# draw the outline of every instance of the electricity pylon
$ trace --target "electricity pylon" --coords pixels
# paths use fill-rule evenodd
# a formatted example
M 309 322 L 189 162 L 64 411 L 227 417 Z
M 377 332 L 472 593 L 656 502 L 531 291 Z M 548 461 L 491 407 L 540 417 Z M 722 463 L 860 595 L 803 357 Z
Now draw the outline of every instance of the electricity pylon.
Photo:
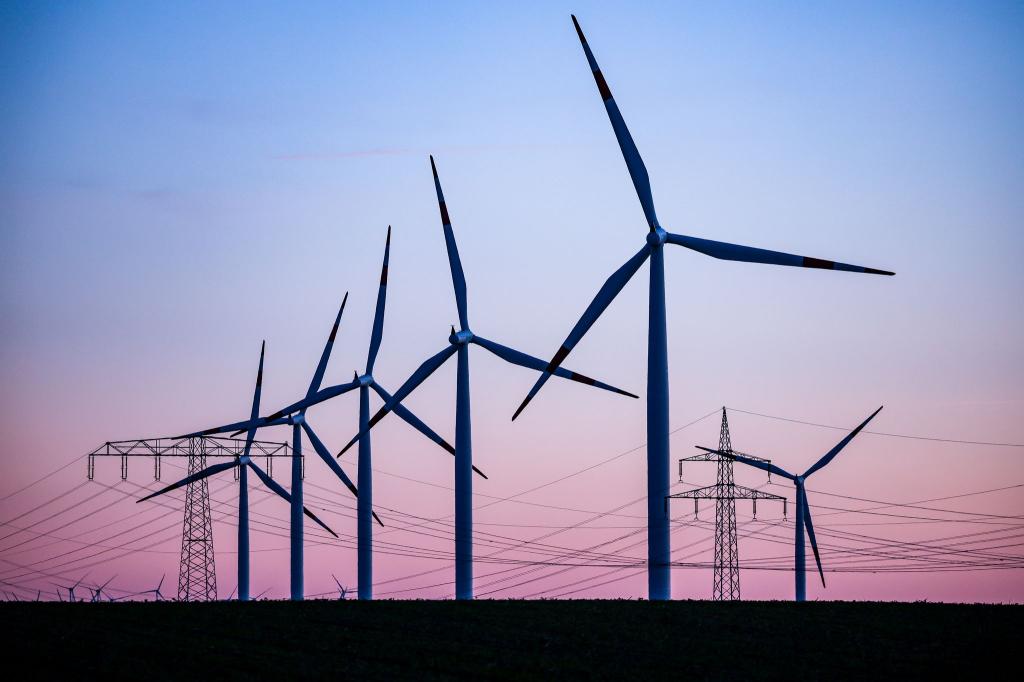
M 177 601 L 212 601 L 217 599 L 217 591 L 211 513 L 208 484 L 205 478 L 189 483 L 185 489 L 185 504 Z M 242 439 L 203 437 L 187 437 L 168 439 L 149 439 L 108 442 L 87 454 L 87 478 L 94 480 L 96 457 L 120 457 L 122 481 L 127 479 L 129 458 L 152 457 L 154 480 L 160 481 L 162 458 L 188 458 L 188 476 L 205 470 L 207 458 L 238 458 L 244 453 L 246 441 Z M 273 458 L 293 458 L 289 444 L 266 441 L 252 441 L 249 450 L 250 457 L 266 457 L 268 476 L 273 477 Z
M 187 485 L 186 490 L 178 589 L 178 601 L 217 601 L 217 588 L 208 479 L 203 478 Z M 197 474 L 206 468 L 205 444 L 202 438 L 189 438 L 188 475 Z
M 734 484 L 733 466 L 734 459 L 711 452 L 704 453 L 679 460 L 679 477 L 682 481 L 682 466 L 684 461 L 712 461 L 718 464 L 716 485 L 667 496 L 673 498 L 693 498 L 696 516 L 698 499 L 714 499 L 716 504 L 715 545 L 713 599 L 717 601 L 740 600 L 739 560 L 735 503 L 737 499 L 752 499 L 755 519 L 757 499 L 782 500 L 785 508 L 785 497 L 780 496 Z M 720 435 L 719 452 L 733 453 L 726 410 L 723 406 Z

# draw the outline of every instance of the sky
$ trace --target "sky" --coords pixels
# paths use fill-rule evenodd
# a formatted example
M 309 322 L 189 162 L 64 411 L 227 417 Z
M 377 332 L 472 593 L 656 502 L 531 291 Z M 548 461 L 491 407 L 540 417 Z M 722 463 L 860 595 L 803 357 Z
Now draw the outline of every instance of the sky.
M 350 296 L 325 383 L 346 382 L 365 362 L 386 227 L 393 228 L 387 316 L 375 377 L 393 392 L 426 356 L 443 349 L 456 311 L 427 157 L 435 155 L 468 282 L 470 323 L 479 334 L 546 359 L 555 351 L 606 277 L 641 246 L 647 227 L 568 15 L 576 12 L 648 168 L 660 219 L 668 231 L 895 270 L 893 278 L 721 262 L 678 248 L 666 254 L 672 428 L 709 417 L 672 435 L 672 462 L 718 440 L 720 406 L 730 406 L 733 447 L 802 471 L 839 440 L 843 432 L 759 417 L 739 410 L 850 428 L 884 404 L 871 430 L 967 441 L 1024 444 L 1024 236 L 1024 8 L 1018 3 L 431 3 L 6 3 L 0 5 L 0 405 L 0 580 L 32 591 L 69 578 L 106 579 L 128 593 L 177 573 L 181 497 L 140 511 L 141 486 L 154 490 L 151 461 L 135 460 L 122 484 L 116 460 L 99 462 L 95 481 L 86 482 L 84 459 L 22 493 L 22 487 L 111 440 L 168 436 L 247 417 L 260 343 L 267 342 L 263 404 L 272 410 L 303 395 L 343 294 Z M 507 542 L 546 535 L 548 557 L 630 534 L 598 551 L 640 561 L 644 558 L 645 402 L 553 380 L 514 424 L 509 418 L 536 378 L 476 348 L 472 353 L 474 462 L 491 477 L 475 484 L 477 506 L 574 474 L 571 478 L 477 512 L 478 557 Z M 834 533 L 822 554 L 826 568 L 934 560 L 936 547 L 1017 564 L 1024 496 L 1023 449 L 863 435 L 807 485 L 817 530 Z M 387 420 L 374 431 L 375 501 L 390 521 L 375 563 L 378 595 L 444 598 L 452 593 L 451 528 L 442 521 L 409 531 L 402 525 L 452 514 L 453 459 L 400 422 Z M 1021 602 L 1024 582 L 1021 570 L 829 573 L 827 589 L 809 578 L 809 598 Z M 643 396 L 646 373 L 646 265 L 564 363 Z M 748 503 L 740 503 L 744 598 L 783 599 L 792 596 L 792 520 L 764 503 L 755 522 Z M 644 597 L 647 583 L 640 569 L 534 567 L 530 574 L 477 579 L 478 592 L 494 596 Z M 709 598 L 713 509 L 672 506 L 674 560 L 699 564 L 673 570 L 674 598 Z M 311 595 L 356 582 L 353 543 L 324 544 L 310 527 L 305 586 Z M 231 476 L 212 480 L 219 592 L 226 596 L 236 584 Z M 287 538 L 254 527 L 253 592 L 288 594 Z M 453 363 L 437 372 L 407 404 L 448 440 L 455 438 Z M 307 478 L 329 523 L 344 536 L 356 533 L 351 500 L 321 462 L 309 461 Z M 355 433 L 358 400 L 348 395 L 309 411 L 321 437 L 336 451 Z M 253 492 L 261 521 L 285 528 L 286 505 Z M 691 465 L 673 492 L 714 482 L 712 465 Z M 844 511 L 997 490 L 866 514 Z M 477 574 L 530 568 L 492 559 L 478 562 Z M 738 483 L 765 485 L 761 473 L 737 469 Z M 501 561 L 537 560 L 519 548 L 498 555 Z M 87 548 L 124 549 L 84 559 Z M 260 437 L 287 441 L 286 428 Z M 341 461 L 354 476 L 355 452 Z

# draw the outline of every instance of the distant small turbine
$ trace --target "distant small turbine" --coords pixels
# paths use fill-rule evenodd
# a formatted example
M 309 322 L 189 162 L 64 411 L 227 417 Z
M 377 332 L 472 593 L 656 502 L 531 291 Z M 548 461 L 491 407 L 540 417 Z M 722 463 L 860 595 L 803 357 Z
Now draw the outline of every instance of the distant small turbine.
M 166 577 L 166 574 L 164 574 L 155 588 L 148 590 L 144 590 L 139 593 L 135 596 L 151 594 L 154 595 L 154 601 L 164 601 L 165 599 L 162 594 L 161 589 L 162 589 L 162 585 Z
M 469 344 L 477 344 L 508 363 L 543 372 L 549 363 L 476 335 L 469 327 L 467 305 L 467 286 L 453 231 L 434 160 L 431 155 L 430 160 L 451 273 L 460 324 L 459 332 L 452 327 L 447 347 L 423 363 L 338 455 L 339 457 L 361 438 L 391 410 L 398 411 L 401 402 L 430 375 L 454 355 L 458 354 L 456 411 L 455 476 L 456 598 L 470 600 L 473 596 L 472 559 L 472 474 L 475 469 L 472 462 L 469 368 Z M 563 368 L 553 370 L 557 376 L 635 398 L 633 394 Z
M 100 602 L 104 594 L 105 588 L 117 577 L 116 574 L 113 576 L 100 586 L 97 586 L 93 592 L 91 600 L 93 603 Z M 109 596 L 108 594 L 108 601 L 112 601 Z
M 793 481 L 796 489 L 795 536 L 795 601 L 806 601 L 805 549 L 805 530 L 811 545 L 823 587 L 825 583 L 819 552 L 816 542 L 810 511 L 806 496 L 805 479 L 831 462 L 838 454 L 883 408 L 880 407 L 806 471 L 801 475 L 794 475 L 769 462 L 750 458 L 734 453 L 728 453 L 699 446 L 701 450 L 718 454 Z
M 88 574 L 83 576 L 71 586 L 55 585 L 58 589 L 57 590 L 58 597 L 63 601 L 60 594 L 60 587 L 68 591 L 68 602 L 74 602 L 78 601 L 75 596 L 75 589 L 81 584 Z
M 239 600 L 249 601 L 249 530 L 248 499 L 248 469 L 252 469 L 265 486 L 290 504 L 292 503 L 292 496 L 258 466 L 249 455 L 257 428 L 252 425 L 247 434 L 243 454 L 232 461 L 212 465 L 137 501 L 142 502 L 218 473 L 237 467 L 239 471 L 238 556 L 238 580 Z M 261 348 L 259 367 L 253 398 L 250 422 L 258 417 L 262 384 L 265 347 L 265 341 Z M 336 537 L 336 533 L 310 511 L 302 506 L 302 512 L 323 528 Z M 292 457 L 297 460 L 300 453 L 293 449 Z M 291 525 L 295 526 L 294 517 Z
M 894 275 L 887 271 L 665 232 L 656 216 L 648 172 L 579 24 L 573 15 L 573 22 L 622 153 L 649 227 L 644 246 L 607 279 L 513 416 L 513 421 L 532 399 L 646 260 L 650 257 L 647 411 L 648 595 L 653 601 L 671 598 L 669 519 L 663 501 L 669 487 L 669 395 L 664 267 L 664 244 L 674 244 L 718 259 L 883 275 Z
M 346 600 L 347 596 L 348 589 L 342 585 L 336 576 L 332 573 L 332 578 L 333 578 L 338 588 L 339 592 L 338 600 Z

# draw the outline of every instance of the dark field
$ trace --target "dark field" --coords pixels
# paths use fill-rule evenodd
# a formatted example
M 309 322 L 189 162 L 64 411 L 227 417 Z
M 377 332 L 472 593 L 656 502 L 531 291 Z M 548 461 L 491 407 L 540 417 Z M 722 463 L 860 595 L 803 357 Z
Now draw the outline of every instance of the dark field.
M 738 603 L 605 601 L 355 602 L 314 601 L 302 603 L 275 602 L 191 604 L 167 603 L 74 604 L 58 603 L 2 603 L 0 607 L 6 670 L 20 678 L 51 678 L 58 674 L 81 678 L 220 678 L 453 679 L 615 679 L 659 676 L 664 679 L 819 678 L 861 679 L 930 678 L 973 680 L 990 671 L 1002 671 L 1001 678 L 1016 668 L 1024 607 L 938 604 L 742 602 Z

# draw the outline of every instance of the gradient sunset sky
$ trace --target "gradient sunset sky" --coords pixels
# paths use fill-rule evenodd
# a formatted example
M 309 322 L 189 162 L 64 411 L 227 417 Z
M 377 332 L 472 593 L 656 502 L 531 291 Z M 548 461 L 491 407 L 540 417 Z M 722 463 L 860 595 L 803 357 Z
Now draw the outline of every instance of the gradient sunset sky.
M 303 395 L 343 294 L 351 293 L 325 383 L 345 382 L 365 361 L 386 228 L 393 225 L 387 319 L 375 376 L 393 392 L 425 357 L 442 349 L 457 315 L 427 156 L 435 155 L 467 278 L 471 325 L 482 335 L 546 359 L 554 352 L 607 276 L 639 248 L 647 227 L 568 14 L 576 12 L 648 168 L 660 219 L 669 231 L 895 270 L 893 279 L 725 262 L 676 248 L 666 254 L 672 426 L 678 428 L 723 406 L 849 428 L 884 404 L 871 430 L 973 441 L 1024 444 L 1024 6 L 1020 3 L 431 3 L 4 3 L 0 7 L 0 499 L 0 579 L 32 591 L 84 575 L 135 591 L 177 574 L 181 504 L 134 505 L 143 488 L 155 489 L 149 461 L 135 461 L 124 484 L 115 459 L 97 465 L 97 480 L 86 484 L 84 459 L 18 496 L 3 497 L 109 440 L 166 436 L 246 418 L 262 339 L 268 341 L 263 405 L 272 410 Z M 834 533 L 822 555 L 826 568 L 854 565 L 838 545 L 920 556 L 938 546 L 1002 556 L 1022 556 L 1024 449 L 923 441 L 864 434 L 808 485 L 817 531 Z M 480 507 L 642 446 L 645 438 L 645 403 L 553 380 L 514 424 L 509 419 L 536 375 L 472 351 L 474 460 L 491 478 L 475 483 Z M 374 564 L 379 596 L 442 597 L 452 593 L 450 525 L 402 526 L 452 514 L 453 458 L 391 417 L 374 431 L 375 499 L 388 526 Z M 540 542 L 566 551 L 629 535 L 599 551 L 642 560 L 645 488 L 643 447 L 608 464 L 476 513 L 478 556 L 585 521 Z M 808 577 L 809 598 L 1024 601 L 1024 570 L 832 574 L 827 589 Z M 646 370 L 646 265 L 572 354 L 565 365 L 643 396 Z M 477 564 L 477 592 L 489 596 L 645 596 L 646 578 L 636 570 L 543 568 L 501 583 L 483 576 L 539 557 L 519 549 Z M 307 548 L 307 593 L 332 591 L 331 573 L 355 587 L 353 502 L 320 461 L 308 461 L 308 496 L 346 541 Z M 734 447 L 802 471 L 839 440 L 843 433 L 736 412 L 730 414 Z M 792 528 L 776 506 L 739 503 L 741 560 L 791 566 Z M 253 526 L 253 593 L 287 594 L 287 539 Z M 672 507 L 674 559 L 711 562 L 713 508 Z M 434 375 L 407 404 L 443 435 L 454 439 L 453 362 Z M 220 595 L 235 587 L 231 475 L 212 480 Z M 358 400 L 352 394 L 310 411 L 322 438 L 336 451 L 355 433 Z M 746 570 L 744 598 L 791 598 L 792 570 Z M 718 413 L 672 435 L 672 462 L 718 440 Z M 674 598 L 709 598 L 711 569 L 697 565 L 673 571 Z M 998 489 L 1005 490 L 866 515 L 842 511 Z M 286 527 L 285 504 L 253 496 L 260 521 Z M 677 490 L 713 482 L 713 465 L 691 465 Z M 739 483 L 763 486 L 763 475 L 736 467 Z M 355 450 L 341 461 L 354 476 Z M 260 438 L 288 440 L 285 428 Z M 164 483 L 181 473 L 166 463 Z

